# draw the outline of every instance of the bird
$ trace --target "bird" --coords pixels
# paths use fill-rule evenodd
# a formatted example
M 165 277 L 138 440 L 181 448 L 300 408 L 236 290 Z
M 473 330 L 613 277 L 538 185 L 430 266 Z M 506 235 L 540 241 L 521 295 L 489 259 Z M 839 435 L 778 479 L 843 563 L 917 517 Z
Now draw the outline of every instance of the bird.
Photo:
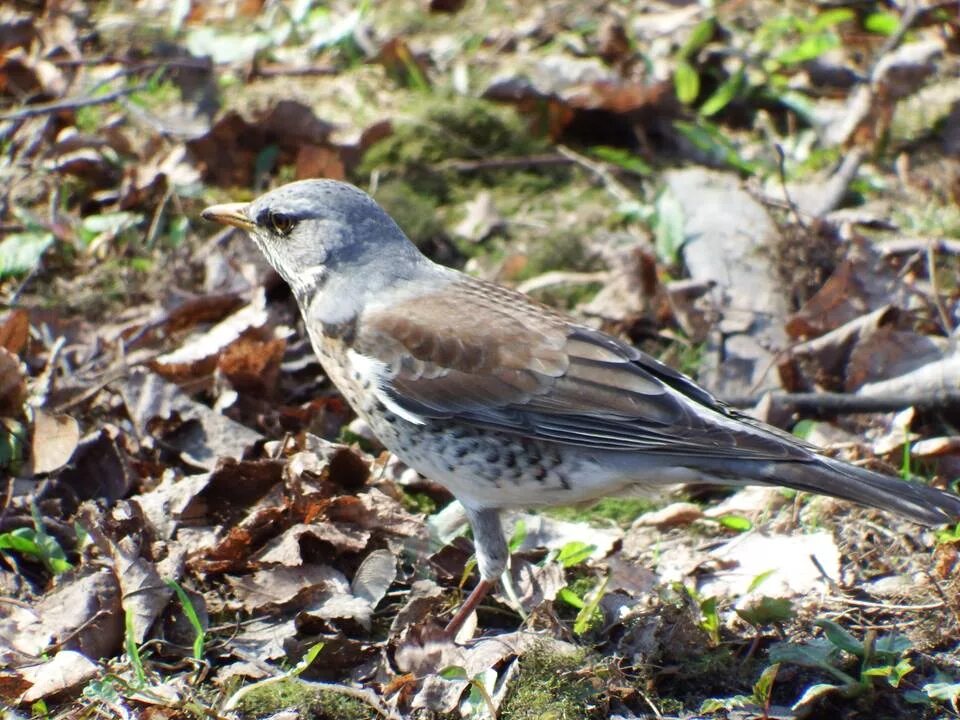
M 960 519 L 960 496 L 843 462 L 790 434 L 730 408 L 691 379 L 631 345 L 504 286 L 435 263 L 422 254 L 385 210 L 367 193 L 348 183 L 327 179 L 308 179 L 285 184 L 248 203 L 217 204 L 202 211 L 202 218 L 243 229 L 292 290 L 314 350 L 329 379 L 387 449 L 416 471 L 446 487 L 463 507 L 473 535 L 479 580 L 443 631 L 452 640 L 507 567 L 509 551 L 500 518 L 503 510 L 577 504 L 611 495 L 652 491 L 687 482 L 778 486 L 825 495 L 889 511 L 931 527 Z

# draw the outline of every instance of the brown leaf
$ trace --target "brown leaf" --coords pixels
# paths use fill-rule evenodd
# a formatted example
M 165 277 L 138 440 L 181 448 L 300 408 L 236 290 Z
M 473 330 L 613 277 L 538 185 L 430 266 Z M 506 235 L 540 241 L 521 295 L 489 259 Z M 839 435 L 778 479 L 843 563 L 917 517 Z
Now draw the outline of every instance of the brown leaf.
M 79 443 L 71 459 L 70 466 L 59 473 L 58 480 L 68 486 L 78 499 L 82 500 L 98 498 L 111 503 L 127 495 L 138 478 L 138 473 L 131 467 L 127 450 L 123 444 L 127 437 L 116 426 L 106 424 L 83 438 Z
M 900 331 L 891 326 L 882 326 L 859 339 L 849 356 L 844 387 L 846 391 L 852 392 L 867 384 L 903 375 L 944 357 L 946 349 L 934 338 L 910 331 Z
M 295 179 L 320 178 L 327 178 L 339 180 L 346 180 L 346 171 L 340 152 L 333 148 L 308 144 L 302 146 L 297 152 L 295 163 Z
M 29 316 L 26 311 L 19 309 L 10 312 L 0 324 L 0 347 L 4 348 L 17 356 L 25 348 L 29 335 Z
M 68 463 L 76 450 L 80 438 L 79 425 L 75 419 L 67 415 L 54 415 L 41 410 L 35 410 L 34 416 L 31 457 L 31 466 L 32 474 L 41 474 L 53 472 Z
M 349 585 L 342 573 L 327 565 L 314 564 L 294 568 L 278 567 L 261 570 L 251 575 L 240 577 L 227 576 L 227 580 L 233 588 L 237 597 L 248 612 L 260 612 L 292 606 L 298 606 L 325 593 L 349 593 Z
M 229 380 L 234 389 L 257 397 L 271 398 L 275 393 L 280 367 L 286 347 L 286 341 L 281 338 L 260 339 L 253 333 L 247 333 L 225 348 L 220 355 L 217 365 L 218 370 Z
M 187 461 L 196 467 L 213 469 L 223 457 L 239 458 L 262 437 L 258 433 L 192 399 L 174 384 L 166 382 L 157 375 L 144 371 L 134 371 L 118 383 L 130 418 L 142 435 L 151 435 L 150 428 L 159 423 L 155 429 L 164 441 L 180 450 Z
M 27 395 L 26 377 L 23 372 L 19 358 L 4 347 L 0 347 L 0 415 L 19 415 Z
M 0 665 L 9 664 L 17 655 L 35 657 L 56 647 L 76 650 L 91 658 L 109 657 L 120 649 L 123 627 L 119 588 L 113 574 L 109 570 L 101 569 L 96 571 L 82 571 L 65 576 L 56 587 L 27 609 L 6 613 L 0 621 Z
M 265 327 L 268 321 L 264 292 L 260 291 L 255 296 L 251 303 L 230 315 L 209 329 L 195 334 L 178 349 L 157 358 L 150 367 L 167 379 L 181 382 L 190 379 L 199 378 L 210 375 L 217 366 L 219 355 L 250 331 Z M 273 349 L 270 353 L 275 354 L 277 349 Z
M 333 549 L 333 557 L 346 553 L 360 553 L 366 548 L 370 538 L 370 533 L 359 529 L 340 526 L 327 522 L 314 525 L 298 524 L 288 529 L 279 537 L 273 539 L 256 559 L 260 565 L 277 564 L 288 566 L 298 566 L 304 563 L 304 547 L 312 541 L 324 543 Z

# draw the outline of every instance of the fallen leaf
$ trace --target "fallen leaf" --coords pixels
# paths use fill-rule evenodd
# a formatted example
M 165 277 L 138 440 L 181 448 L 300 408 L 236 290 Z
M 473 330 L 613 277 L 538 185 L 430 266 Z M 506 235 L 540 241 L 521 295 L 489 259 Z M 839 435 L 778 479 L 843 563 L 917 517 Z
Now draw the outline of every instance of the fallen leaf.
M 4 348 L 12 354 L 17 355 L 23 350 L 29 337 L 29 314 L 24 310 L 17 309 L 10 312 L 0 324 L 0 347 Z
M 667 528 L 688 525 L 704 516 L 703 510 L 696 504 L 684 502 L 676 502 L 656 511 L 646 512 L 636 519 L 634 524 L 640 526 L 651 526 L 661 528 Z
M 27 395 L 26 378 L 18 357 L 5 348 L 0 347 L 0 415 L 19 415 Z
M 41 474 L 53 472 L 68 463 L 76 450 L 80 437 L 79 425 L 75 419 L 67 415 L 54 415 L 42 410 L 34 411 L 31 456 L 31 469 L 33 474 Z
M 63 649 L 47 662 L 37 665 L 25 667 L 21 671 L 22 676 L 32 685 L 19 700 L 24 703 L 32 703 L 42 699 L 51 698 L 77 689 L 95 677 L 100 671 L 99 666 L 79 652 Z

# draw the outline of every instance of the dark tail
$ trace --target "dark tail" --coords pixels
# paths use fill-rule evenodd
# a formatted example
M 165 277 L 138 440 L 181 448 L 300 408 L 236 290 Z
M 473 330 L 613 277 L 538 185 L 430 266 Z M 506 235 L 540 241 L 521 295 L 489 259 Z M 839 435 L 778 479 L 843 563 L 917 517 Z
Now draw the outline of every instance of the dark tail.
M 795 489 L 834 497 L 897 513 L 923 525 L 935 525 L 960 522 L 960 496 L 894 477 L 881 474 L 818 455 L 809 462 L 783 462 L 769 465 L 763 474 L 766 482 Z

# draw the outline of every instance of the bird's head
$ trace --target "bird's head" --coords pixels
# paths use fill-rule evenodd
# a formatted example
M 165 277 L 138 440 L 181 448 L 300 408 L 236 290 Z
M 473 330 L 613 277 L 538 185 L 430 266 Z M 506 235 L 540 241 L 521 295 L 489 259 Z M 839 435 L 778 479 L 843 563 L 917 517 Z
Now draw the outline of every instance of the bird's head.
M 228 203 L 209 207 L 202 212 L 203 218 L 241 228 L 247 231 L 271 264 L 288 283 L 299 298 L 306 297 L 333 276 L 361 279 L 373 272 L 387 279 L 398 268 L 418 264 L 423 258 L 391 218 L 369 195 L 349 184 L 332 180 L 313 179 L 289 183 L 269 192 L 249 203 Z

